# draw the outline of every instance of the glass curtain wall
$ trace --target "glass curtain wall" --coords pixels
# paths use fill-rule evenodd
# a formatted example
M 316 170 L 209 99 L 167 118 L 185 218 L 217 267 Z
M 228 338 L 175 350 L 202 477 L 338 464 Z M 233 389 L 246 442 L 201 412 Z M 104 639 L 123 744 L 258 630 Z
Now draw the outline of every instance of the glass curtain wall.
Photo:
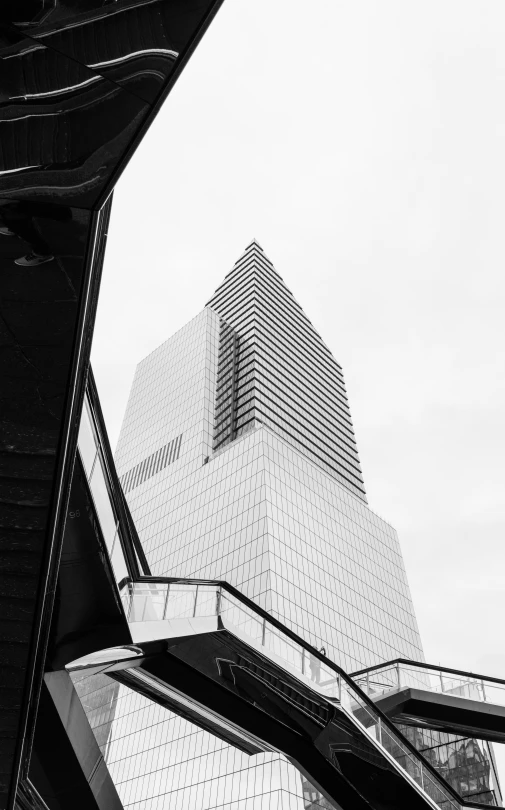
M 227 580 L 349 671 L 401 656 L 422 659 L 423 653 L 396 531 L 367 507 L 342 370 L 258 244 L 251 244 L 211 300 L 210 305 L 141 362 L 137 368 L 116 453 L 117 472 L 128 488 L 126 497 L 153 575 Z M 143 808 L 199 807 L 203 809 L 303 808 L 313 797 L 297 771 L 279 755 L 261 754 L 251 758 L 178 717 L 164 713 L 125 689 L 119 691 L 108 756 L 109 766 L 125 806 Z M 180 435 L 178 457 L 165 466 L 153 466 L 130 487 L 132 475 Z M 228 439 L 219 444 L 220 421 Z M 222 324 L 229 323 L 238 340 Z

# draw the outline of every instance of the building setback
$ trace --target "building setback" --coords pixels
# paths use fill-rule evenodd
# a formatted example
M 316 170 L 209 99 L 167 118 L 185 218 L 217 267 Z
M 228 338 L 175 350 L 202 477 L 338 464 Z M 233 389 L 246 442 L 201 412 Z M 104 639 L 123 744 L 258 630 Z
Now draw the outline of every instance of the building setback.
M 423 661 L 422 648 L 396 531 L 368 508 L 341 368 L 256 241 L 252 241 L 201 313 L 142 361 L 137 368 L 116 453 L 118 472 L 153 575 L 227 580 L 349 672 L 400 657 Z M 206 810 L 307 809 L 330 805 L 280 754 L 266 753 L 251 757 L 121 686 L 107 743 L 107 764 L 125 806 L 148 810 L 197 807 Z M 310 674 L 317 680 L 317 666 Z

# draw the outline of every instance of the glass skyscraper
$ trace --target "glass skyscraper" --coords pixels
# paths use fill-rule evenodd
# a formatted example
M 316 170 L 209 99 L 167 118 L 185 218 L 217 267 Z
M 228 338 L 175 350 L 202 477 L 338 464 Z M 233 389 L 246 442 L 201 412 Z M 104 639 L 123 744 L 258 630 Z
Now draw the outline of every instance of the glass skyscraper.
M 368 508 L 342 370 L 257 242 L 252 241 L 201 313 L 138 364 L 115 457 L 120 478 L 153 575 L 227 580 L 350 672 L 399 656 L 423 661 L 422 649 L 396 531 Z M 251 757 L 120 685 L 107 742 L 107 763 L 125 806 L 145 810 L 176 808 L 247 810 L 328 807 L 326 800 L 280 755 L 267 753 Z M 316 664 L 310 674 L 317 681 Z

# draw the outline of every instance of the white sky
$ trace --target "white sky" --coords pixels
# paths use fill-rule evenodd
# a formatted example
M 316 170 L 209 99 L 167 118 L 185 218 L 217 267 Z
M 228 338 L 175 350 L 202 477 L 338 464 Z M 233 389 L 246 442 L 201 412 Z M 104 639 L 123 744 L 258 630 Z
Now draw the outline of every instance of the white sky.
M 256 237 L 344 369 L 370 506 L 398 529 L 428 660 L 505 677 L 504 610 L 505 571 L 504 424 L 505 388 L 503 321 L 505 178 L 505 5 L 502 0 L 351 0 L 227 0 L 116 189 L 92 359 L 114 447 L 136 363 L 197 313 L 252 238 Z

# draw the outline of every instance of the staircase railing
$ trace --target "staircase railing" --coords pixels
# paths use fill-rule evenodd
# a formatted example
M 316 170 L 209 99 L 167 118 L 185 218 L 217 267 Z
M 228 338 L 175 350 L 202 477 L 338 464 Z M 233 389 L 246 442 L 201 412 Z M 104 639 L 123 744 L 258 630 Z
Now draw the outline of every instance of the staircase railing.
M 413 781 L 425 794 L 429 804 L 443 810 L 459 810 L 463 806 L 478 806 L 463 801 L 397 729 L 353 679 L 323 653 L 312 646 L 225 581 L 154 577 L 142 577 L 134 582 L 126 578 L 120 583 L 121 595 L 129 623 L 193 618 L 215 615 L 223 618 L 268 656 L 279 659 L 302 679 L 307 679 L 312 687 L 326 696 L 329 700 L 338 701 L 341 707 L 383 751 L 388 759 L 393 760 L 403 771 L 406 778 Z

